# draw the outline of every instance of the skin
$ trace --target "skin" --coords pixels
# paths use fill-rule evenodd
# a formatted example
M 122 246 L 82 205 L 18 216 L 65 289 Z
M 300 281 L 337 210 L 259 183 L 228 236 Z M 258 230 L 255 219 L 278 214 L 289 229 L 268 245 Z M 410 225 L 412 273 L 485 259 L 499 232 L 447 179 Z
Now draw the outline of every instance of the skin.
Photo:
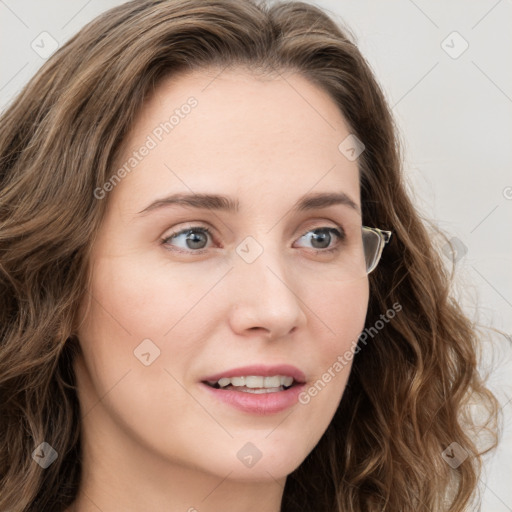
M 82 412 L 83 472 L 80 494 L 70 510 L 81 512 L 150 511 L 156 512 L 279 511 L 286 477 L 300 465 L 325 432 L 342 397 L 352 364 L 346 366 L 306 405 L 299 403 L 282 412 L 260 417 L 217 402 L 199 385 L 202 377 L 247 364 L 292 364 L 303 370 L 310 386 L 352 345 L 364 327 L 369 296 L 368 277 L 344 282 L 336 277 L 337 257 L 315 256 L 311 238 L 300 238 L 314 228 L 344 226 L 355 251 L 360 249 L 361 214 L 344 204 L 290 215 L 291 208 L 300 197 L 311 192 L 346 192 L 360 208 L 358 162 L 346 159 L 337 147 L 350 131 L 337 106 L 325 92 L 296 73 L 262 79 L 241 68 L 223 71 L 205 70 L 172 77 L 161 83 L 142 111 L 124 145 L 119 165 L 144 143 L 149 133 L 192 95 L 199 103 L 103 200 L 108 202 L 107 211 L 92 248 L 90 289 L 80 311 L 80 326 L 77 333 L 83 353 L 74 363 Z M 173 206 L 138 215 L 148 204 L 173 192 L 221 193 L 240 200 L 240 212 L 234 213 Z M 211 228 L 212 236 L 197 233 L 208 251 L 200 256 L 172 251 L 161 240 L 191 225 Z M 235 250 L 250 235 L 262 246 L 263 253 L 249 265 Z M 160 356 L 146 367 L 133 352 L 148 337 L 160 350 Z M 247 468 L 236 454 L 249 441 L 263 454 L 256 464 Z M 167 244 L 191 252 L 195 249 L 183 235 Z

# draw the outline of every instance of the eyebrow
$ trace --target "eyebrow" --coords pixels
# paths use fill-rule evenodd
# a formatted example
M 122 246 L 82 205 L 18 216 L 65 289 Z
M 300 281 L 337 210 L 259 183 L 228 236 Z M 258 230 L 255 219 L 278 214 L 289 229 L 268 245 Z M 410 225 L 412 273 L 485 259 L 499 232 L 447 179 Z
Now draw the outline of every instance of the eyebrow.
M 193 208 L 202 209 L 208 209 L 235 213 L 239 211 L 239 201 L 224 195 L 200 193 L 193 194 L 183 193 L 178 193 L 154 201 L 138 213 L 143 215 L 155 210 L 174 205 L 180 205 Z M 308 194 L 300 198 L 294 206 L 292 211 L 300 212 L 324 208 L 339 204 L 347 206 L 361 214 L 359 207 L 345 192 L 338 193 L 314 193 Z

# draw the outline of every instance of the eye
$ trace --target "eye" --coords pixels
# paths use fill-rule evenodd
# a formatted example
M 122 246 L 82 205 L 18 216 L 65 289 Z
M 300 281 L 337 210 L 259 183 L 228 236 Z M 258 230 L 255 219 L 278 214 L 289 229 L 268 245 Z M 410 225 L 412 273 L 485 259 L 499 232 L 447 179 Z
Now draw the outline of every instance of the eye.
M 199 254 L 205 252 L 202 244 L 211 236 L 211 232 L 208 228 L 199 226 L 192 226 L 170 235 L 163 240 L 164 245 L 172 246 L 169 242 L 170 241 L 186 235 L 183 242 L 189 246 L 178 248 L 178 251 L 183 252 L 193 252 Z
M 336 244 L 334 247 L 328 248 L 331 244 L 332 238 L 332 234 L 334 234 L 338 240 L 338 242 L 343 242 L 346 237 L 343 227 L 339 226 L 339 229 L 330 227 L 322 227 L 311 230 L 304 234 L 300 239 L 305 239 L 312 242 L 316 253 L 330 253 L 340 250 L 340 243 Z M 327 247 L 323 246 L 327 245 Z
M 191 226 L 170 235 L 162 240 L 163 245 L 170 247 L 180 252 L 199 254 L 206 252 L 205 245 L 212 236 L 211 232 L 208 228 L 201 226 Z M 343 227 L 339 226 L 339 229 L 332 227 L 321 227 L 310 230 L 301 236 L 299 240 L 304 239 L 313 242 L 315 253 L 331 253 L 340 250 L 340 242 L 344 241 L 346 237 Z M 184 247 L 177 247 L 170 242 L 178 239 L 183 236 L 183 241 Z M 339 242 L 333 247 L 329 247 L 332 245 L 333 233 Z

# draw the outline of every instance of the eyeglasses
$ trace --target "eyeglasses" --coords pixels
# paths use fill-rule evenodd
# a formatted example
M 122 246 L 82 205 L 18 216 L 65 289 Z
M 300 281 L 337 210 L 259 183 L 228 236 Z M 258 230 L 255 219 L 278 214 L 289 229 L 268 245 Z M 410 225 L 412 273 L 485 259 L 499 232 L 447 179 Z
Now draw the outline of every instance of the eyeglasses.
M 308 275 L 309 280 L 318 280 L 319 282 L 342 283 L 359 282 L 367 277 L 377 266 L 381 258 L 384 248 L 391 238 L 392 232 L 362 225 L 360 229 L 361 236 L 354 236 L 355 230 L 347 230 L 348 234 L 341 246 L 340 250 L 334 253 L 336 256 L 329 256 L 326 264 L 321 267 L 321 271 L 313 272 Z
M 391 238 L 392 233 L 393 232 L 365 226 L 362 226 L 362 231 L 363 245 L 366 264 L 366 273 L 369 274 L 375 269 L 381 257 L 384 248 Z

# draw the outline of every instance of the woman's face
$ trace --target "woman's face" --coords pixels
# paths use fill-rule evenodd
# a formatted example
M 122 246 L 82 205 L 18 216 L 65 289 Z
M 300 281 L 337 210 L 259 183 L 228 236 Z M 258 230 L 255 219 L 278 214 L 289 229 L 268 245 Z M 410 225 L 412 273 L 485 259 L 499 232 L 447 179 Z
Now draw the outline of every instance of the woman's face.
M 114 443 L 141 461 L 158 460 L 162 467 L 173 466 L 241 480 L 281 479 L 296 469 L 324 434 L 343 395 L 351 367 L 350 358 L 340 365 L 340 356 L 353 348 L 364 323 L 369 296 L 367 275 L 348 276 L 359 265 L 362 252 L 359 178 L 357 160 L 346 158 L 338 146 L 351 133 L 333 100 L 324 92 L 295 73 L 276 79 L 258 79 L 241 69 L 220 73 L 195 72 L 162 82 L 138 118 L 112 173 L 118 176 L 97 193 L 98 201 L 108 201 L 107 212 L 92 248 L 89 310 L 82 304 L 78 334 L 83 353 L 75 363 L 86 446 L 100 458 Z M 215 389 L 203 382 L 209 378 L 216 381 L 222 376 L 293 376 L 295 384 L 287 391 L 275 391 L 289 380 L 221 381 L 229 387 L 246 383 L 252 391 Z M 177 194 L 225 195 L 238 204 L 238 210 L 225 208 L 225 202 L 214 199 L 189 205 L 164 199 Z M 342 199 L 329 206 L 310 204 L 310 208 L 296 208 L 306 195 L 340 193 Z M 335 231 L 341 225 L 346 239 L 339 239 Z

